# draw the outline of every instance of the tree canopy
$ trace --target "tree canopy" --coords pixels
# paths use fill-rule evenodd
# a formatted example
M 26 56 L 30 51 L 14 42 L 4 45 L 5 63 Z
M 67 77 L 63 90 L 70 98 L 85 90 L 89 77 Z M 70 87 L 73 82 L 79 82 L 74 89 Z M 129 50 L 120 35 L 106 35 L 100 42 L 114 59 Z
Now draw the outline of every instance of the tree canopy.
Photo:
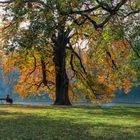
M 121 89 L 128 92 L 132 85 L 138 71 L 132 66 L 131 61 L 135 53 L 139 57 L 139 48 L 134 45 L 135 41 L 132 41 L 133 36 L 129 37 L 134 33 L 135 39 L 140 35 L 135 28 L 133 31 L 131 26 L 127 26 L 126 21 L 128 23 L 132 22 L 137 25 L 139 24 L 138 16 L 139 18 L 140 6 L 138 0 L 118 0 L 120 1 L 112 0 L 41 0 L 7 0 L 3 1 L 0 1 L 4 12 L 1 30 L 2 31 L 1 38 L 1 44 L 2 58 L 1 65 L 5 75 L 10 72 L 16 69 L 19 73 L 19 77 L 18 82 L 15 88 L 15 92 L 19 92 L 21 96 L 26 96 L 34 93 L 40 97 L 40 91 L 44 90 L 53 98 L 55 98 L 55 104 L 70 104 L 69 97 L 71 101 L 77 99 L 84 98 L 90 101 L 99 103 L 109 101 L 114 97 L 113 91 L 117 89 Z M 134 16 L 137 21 L 134 21 Z

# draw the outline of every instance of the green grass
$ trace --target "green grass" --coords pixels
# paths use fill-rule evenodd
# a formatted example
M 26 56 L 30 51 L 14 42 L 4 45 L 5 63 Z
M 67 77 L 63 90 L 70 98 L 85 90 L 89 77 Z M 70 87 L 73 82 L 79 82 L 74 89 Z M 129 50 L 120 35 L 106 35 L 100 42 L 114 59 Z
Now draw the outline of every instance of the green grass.
M 16 106 L 0 105 L 0 140 L 140 140 L 140 108 L 136 107 L 114 107 L 110 108 L 88 107 L 56 107 L 52 106 L 48 107 L 42 107 L 20 106 Z

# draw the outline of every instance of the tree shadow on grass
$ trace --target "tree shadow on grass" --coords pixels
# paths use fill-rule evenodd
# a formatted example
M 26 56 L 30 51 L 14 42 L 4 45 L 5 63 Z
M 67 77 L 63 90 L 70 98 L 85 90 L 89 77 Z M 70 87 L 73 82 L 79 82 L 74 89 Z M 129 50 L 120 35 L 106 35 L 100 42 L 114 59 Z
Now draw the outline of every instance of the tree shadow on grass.
M 140 127 L 128 126 L 123 126 L 104 123 L 99 123 L 101 122 L 95 123 L 89 124 L 89 123 L 77 121 L 77 119 L 73 120 L 68 119 L 70 118 L 64 117 L 63 119 L 58 117 L 48 116 L 42 116 L 33 114 L 29 114 L 16 112 L 12 112 L 0 111 L 0 116 L 5 116 L 5 118 L 0 118 L 0 140 L 139 140 L 140 136 L 138 132 L 140 131 Z

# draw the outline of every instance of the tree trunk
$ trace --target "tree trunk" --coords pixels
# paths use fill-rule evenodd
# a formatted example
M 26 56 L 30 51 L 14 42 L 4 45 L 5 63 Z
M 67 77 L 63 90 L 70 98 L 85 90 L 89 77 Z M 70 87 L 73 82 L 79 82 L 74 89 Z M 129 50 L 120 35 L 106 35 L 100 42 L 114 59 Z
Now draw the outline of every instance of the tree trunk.
M 65 33 L 64 32 L 60 34 L 59 34 L 57 38 L 54 43 L 55 43 L 54 54 L 55 69 L 56 73 L 56 89 L 55 93 L 56 97 L 54 104 L 55 105 L 71 105 L 69 98 L 68 91 L 69 80 L 66 72 L 66 49 L 67 41 L 67 37 L 65 37 Z

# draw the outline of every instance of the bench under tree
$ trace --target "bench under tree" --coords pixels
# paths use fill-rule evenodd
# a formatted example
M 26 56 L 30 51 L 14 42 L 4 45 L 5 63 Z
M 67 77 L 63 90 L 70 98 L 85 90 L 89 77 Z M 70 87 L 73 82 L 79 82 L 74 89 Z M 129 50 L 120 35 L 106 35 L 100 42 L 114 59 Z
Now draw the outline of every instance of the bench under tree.
M 13 103 L 13 99 L 11 98 L 0 98 L 1 102 L 3 100 L 7 102 L 8 103 L 12 104 Z

